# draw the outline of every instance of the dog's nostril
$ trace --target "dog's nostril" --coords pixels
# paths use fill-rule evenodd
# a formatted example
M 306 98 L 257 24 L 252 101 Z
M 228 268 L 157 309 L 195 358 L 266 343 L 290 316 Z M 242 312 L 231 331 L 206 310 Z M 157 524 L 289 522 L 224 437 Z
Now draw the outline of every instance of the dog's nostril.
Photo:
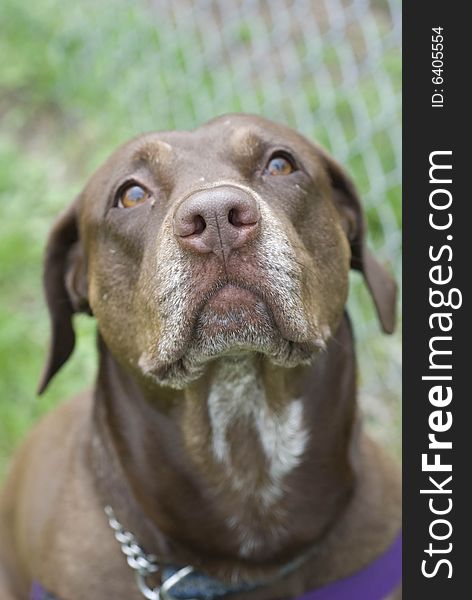
M 241 224 L 238 220 L 237 216 L 237 212 L 235 209 L 231 209 L 228 214 L 228 222 L 234 226 L 238 226 Z
M 175 221 L 174 230 L 176 234 L 183 238 L 201 235 L 207 226 L 206 222 L 203 216 L 198 213 L 194 215 L 188 215 L 184 214 L 179 216 Z
M 228 219 L 229 223 L 235 227 L 242 227 L 246 225 L 254 225 L 257 221 L 257 216 L 250 213 L 253 211 L 247 210 L 241 210 L 237 208 L 232 208 L 228 213 Z
M 201 215 L 196 215 L 194 219 L 194 229 L 193 234 L 197 234 L 198 235 L 202 233 L 205 229 L 206 227 L 206 223 L 204 219 Z

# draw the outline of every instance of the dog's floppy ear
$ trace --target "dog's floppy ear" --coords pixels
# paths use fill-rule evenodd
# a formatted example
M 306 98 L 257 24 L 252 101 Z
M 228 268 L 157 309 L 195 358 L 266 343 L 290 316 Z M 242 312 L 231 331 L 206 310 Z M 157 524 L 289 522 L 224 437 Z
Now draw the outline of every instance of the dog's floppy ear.
M 323 158 L 327 166 L 333 189 L 334 200 L 350 243 L 351 249 L 351 267 L 363 273 L 364 278 L 375 305 L 376 311 L 384 333 L 392 333 L 395 327 L 395 321 L 397 286 L 395 282 L 388 272 L 374 257 L 366 245 L 366 228 L 364 215 L 359 197 L 352 181 L 340 164 L 327 154 L 322 152 Z
M 59 216 L 50 233 L 46 250 L 43 279 L 44 287 L 51 323 L 51 339 L 48 357 L 43 372 L 38 389 L 38 394 L 43 393 L 52 378 L 67 360 L 73 351 L 75 343 L 75 336 L 72 320 L 73 314 L 77 312 L 90 312 L 87 297 L 87 283 L 85 258 L 82 245 L 80 240 L 77 216 L 77 209 L 79 198 Z

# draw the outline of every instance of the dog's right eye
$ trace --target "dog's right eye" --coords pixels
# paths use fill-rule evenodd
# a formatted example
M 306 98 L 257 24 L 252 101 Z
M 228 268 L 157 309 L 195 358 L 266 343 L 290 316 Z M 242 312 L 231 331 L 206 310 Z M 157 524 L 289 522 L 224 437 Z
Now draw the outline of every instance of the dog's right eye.
M 121 208 L 132 208 L 146 201 L 150 196 L 150 192 L 142 187 L 136 184 L 132 184 L 124 188 L 119 192 L 117 202 L 117 206 Z

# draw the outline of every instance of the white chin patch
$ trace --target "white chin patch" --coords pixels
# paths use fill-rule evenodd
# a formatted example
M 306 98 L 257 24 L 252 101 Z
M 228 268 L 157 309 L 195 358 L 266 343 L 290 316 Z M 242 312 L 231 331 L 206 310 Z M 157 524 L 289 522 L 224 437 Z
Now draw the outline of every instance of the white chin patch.
M 283 510 L 277 504 L 286 493 L 285 480 L 302 462 L 309 440 L 309 434 L 305 424 L 302 399 L 293 399 L 281 410 L 274 411 L 269 405 L 257 363 L 249 357 L 236 359 L 224 359 L 218 362 L 208 397 L 208 410 L 212 432 L 211 449 L 214 460 L 225 467 L 225 479 L 242 506 L 257 499 L 258 523 L 263 523 L 268 514 L 284 517 Z M 283 521 L 272 523 L 270 528 L 256 527 L 233 515 L 228 520 L 228 525 L 240 541 L 239 555 L 245 557 L 250 557 L 266 544 L 277 544 L 286 532 L 283 526 Z M 241 444 L 231 440 L 230 432 L 233 424 L 246 422 L 255 433 L 265 464 L 264 470 L 257 478 L 252 477 L 254 458 L 249 465 L 234 460 L 241 451 Z

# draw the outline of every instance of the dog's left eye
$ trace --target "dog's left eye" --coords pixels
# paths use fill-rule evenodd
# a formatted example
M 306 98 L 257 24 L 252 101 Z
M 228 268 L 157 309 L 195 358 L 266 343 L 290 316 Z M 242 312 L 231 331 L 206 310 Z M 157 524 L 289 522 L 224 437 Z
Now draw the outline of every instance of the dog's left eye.
M 267 164 L 264 170 L 264 175 L 288 175 L 296 170 L 292 161 L 287 157 L 283 155 L 279 154 L 277 155 L 273 155 Z
M 150 194 L 149 192 L 139 185 L 134 184 L 125 188 L 119 193 L 118 198 L 117 206 L 123 208 L 131 208 L 146 201 L 149 198 Z

